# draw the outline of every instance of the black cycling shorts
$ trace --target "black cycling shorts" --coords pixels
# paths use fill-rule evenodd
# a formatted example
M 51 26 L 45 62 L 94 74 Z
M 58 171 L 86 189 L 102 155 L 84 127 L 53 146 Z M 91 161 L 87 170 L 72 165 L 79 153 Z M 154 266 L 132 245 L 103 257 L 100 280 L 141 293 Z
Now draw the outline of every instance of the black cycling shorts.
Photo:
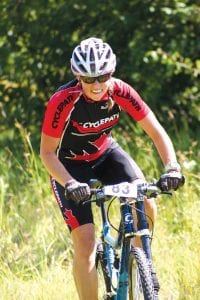
M 90 162 L 80 162 L 68 161 L 64 164 L 67 170 L 76 180 L 80 182 L 89 183 L 89 179 L 96 179 L 100 180 L 104 184 L 115 184 L 126 181 L 131 182 L 137 179 L 144 179 L 144 175 L 138 166 L 135 162 L 119 145 L 115 144 L 115 147 L 112 147 L 112 149 L 108 149 L 101 157 L 94 161 Z M 80 204 L 78 205 L 72 201 L 65 198 L 64 193 L 64 189 L 55 179 L 51 178 L 51 182 L 55 197 L 58 203 L 65 221 L 71 231 L 79 226 L 90 223 L 94 223 L 91 207 L 89 204 L 84 206 Z

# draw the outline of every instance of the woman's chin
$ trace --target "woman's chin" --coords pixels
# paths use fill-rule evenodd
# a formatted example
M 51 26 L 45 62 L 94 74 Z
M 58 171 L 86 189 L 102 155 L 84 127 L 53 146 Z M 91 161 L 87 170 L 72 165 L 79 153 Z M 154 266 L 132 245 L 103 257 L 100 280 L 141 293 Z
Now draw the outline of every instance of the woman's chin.
M 90 94 L 89 98 L 94 101 L 100 101 L 103 95 L 103 93 L 98 94 L 90 93 Z

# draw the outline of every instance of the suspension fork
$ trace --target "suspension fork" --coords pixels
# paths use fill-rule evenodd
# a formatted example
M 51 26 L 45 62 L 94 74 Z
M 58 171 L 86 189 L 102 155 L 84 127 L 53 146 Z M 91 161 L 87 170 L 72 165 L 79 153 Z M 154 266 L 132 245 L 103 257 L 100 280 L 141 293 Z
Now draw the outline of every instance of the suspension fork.
M 116 269 L 115 262 L 116 257 L 115 254 L 115 248 L 117 245 L 118 241 L 114 238 L 112 236 L 110 232 L 110 226 L 106 212 L 105 202 L 101 201 L 99 205 L 101 210 L 102 221 L 103 225 L 102 237 L 101 238 L 104 243 L 103 245 L 103 249 L 105 254 L 104 258 L 107 265 L 108 270 L 111 281 L 111 292 L 117 293 L 116 292 L 117 286 L 118 270 Z
M 155 268 L 153 262 L 152 257 L 150 237 L 149 227 L 147 221 L 147 219 L 145 213 L 144 199 L 144 195 L 139 195 L 140 201 L 136 202 L 136 204 L 135 205 L 138 210 L 136 210 L 138 222 L 137 227 L 138 225 L 138 231 L 141 232 L 141 238 L 143 249 L 145 253 L 148 260 L 149 266 L 150 269 L 153 282 L 155 297 L 155 299 L 158 299 L 158 294 L 160 287 L 156 274 Z M 143 197 L 142 200 L 140 197 Z
M 144 199 L 144 195 L 140 195 L 139 193 L 139 199 L 137 200 L 140 200 L 135 203 L 137 218 L 137 226 L 139 235 L 141 235 L 141 239 L 144 252 L 146 253 L 147 258 L 151 263 L 152 261 L 152 257 L 150 239 L 150 235 L 149 228 L 145 212 Z

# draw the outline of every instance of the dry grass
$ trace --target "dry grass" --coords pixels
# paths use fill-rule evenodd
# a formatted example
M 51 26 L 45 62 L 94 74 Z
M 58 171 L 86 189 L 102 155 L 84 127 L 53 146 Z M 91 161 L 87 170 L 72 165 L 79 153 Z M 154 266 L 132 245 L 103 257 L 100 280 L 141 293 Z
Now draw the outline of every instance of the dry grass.
M 21 129 L 21 134 L 24 145 L 24 159 L 17 158 L 8 148 L 1 152 L 0 161 L 1 174 L 0 179 L 0 295 L 0 300 L 53 300 L 66 299 L 78 300 L 73 282 L 71 265 L 72 257 L 72 249 L 70 237 L 49 187 L 48 177 L 32 148 L 28 134 Z M 156 225 L 155 236 L 153 244 L 153 251 L 161 284 L 161 300 L 200 300 L 200 243 L 199 239 L 200 217 L 199 200 L 200 196 L 199 183 L 199 173 L 195 170 L 184 169 L 188 180 L 186 186 L 172 198 L 163 197 L 158 202 L 159 215 Z M 136 158 L 143 164 L 143 169 L 151 175 L 156 176 L 158 172 L 155 158 L 149 158 L 152 149 L 148 144 L 142 145 L 144 152 L 148 153 L 148 160 L 145 161 L 143 155 Z M 149 171 L 149 165 L 154 165 L 154 170 Z M 181 159 L 189 160 L 186 153 Z M 116 215 L 115 208 L 111 214 Z M 97 229 L 100 226 L 97 220 Z

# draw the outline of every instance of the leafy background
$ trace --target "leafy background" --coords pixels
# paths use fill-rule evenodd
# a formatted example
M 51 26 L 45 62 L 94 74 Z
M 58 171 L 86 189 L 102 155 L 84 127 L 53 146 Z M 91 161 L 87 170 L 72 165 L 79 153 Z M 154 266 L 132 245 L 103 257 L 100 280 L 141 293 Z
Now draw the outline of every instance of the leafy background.
M 2 0 L 0 6 L 1 15 L 0 30 L 0 80 L 1 114 L 0 125 L 2 129 L 14 127 L 15 118 L 33 132 L 35 137 L 39 136 L 39 128 L 41 124 L 41 113 L 47 100 L 59 85 L 69 80 L 72 76 L 69 63 L 72 50 L 80 40 L 92 36 L 101 37 L 111 44 L 118 57 L 118 67 L 115 75 L 125 80 L 134 86 L 157 114 L 163 123 L 170 127 L 172 121 L 181 129 L 194 131 L 199 121 L 200 115 L 199 96 L 200 42 L 199 38 L 200 30 L 200 8 L 197 1 L 169 1 L 165 0 L 143 1 L 101 1 L 94 4 L 93 1 L 40 1 L 29 2 L 24 0 L 14 1 Z

